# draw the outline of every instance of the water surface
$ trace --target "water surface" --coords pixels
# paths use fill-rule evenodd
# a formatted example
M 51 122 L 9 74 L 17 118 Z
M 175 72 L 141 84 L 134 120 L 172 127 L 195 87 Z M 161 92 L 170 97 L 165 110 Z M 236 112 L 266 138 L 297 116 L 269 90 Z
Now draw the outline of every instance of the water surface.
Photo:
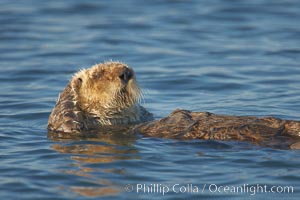
M 0 136 L 1 140 L 0 189 L 0 199 L 188 199 L 300 199 L 300 167 L 299 151 L 264 148 L 247 143 L 208 141 L 182 141 L 154 138 L 132 137 L 108 137 L 80 140 L 52 140 L 47 138 L 46 124 L 59 92 L 63 89 L 75 71 L 102 61 L 113 60 L 123 61 L 135 69 L 140 84 L 145 92 L 145 107 L 159 118 L 167 115 L 177 107 L 197 111 L 206 111 L 222 114 L 263 116 L 271 115 L 286 119 L 300 120 L 300 2 L 296 0 L 268 0 L 239 1 L 219 0 L 211 1 L 181 0 L 143 1 L 134 0 L 92 1 L 20 1 L 2 0 L 0 4 Z M 255 186 L 260 185 L 285 187 L 290 185 L 294 188 L 293 193 L 254 193 L 250 191 L 241 193 L 209 191 L 208 186 L 213 190 L 214 184 L 220 186 Z M 170 192 L 164 195 L 158 192 L 136 192 L 137 184 L 166 186 L 171 187 L 176 184 L 186 187 L 190 184 L 199 187 L 199 192 Z

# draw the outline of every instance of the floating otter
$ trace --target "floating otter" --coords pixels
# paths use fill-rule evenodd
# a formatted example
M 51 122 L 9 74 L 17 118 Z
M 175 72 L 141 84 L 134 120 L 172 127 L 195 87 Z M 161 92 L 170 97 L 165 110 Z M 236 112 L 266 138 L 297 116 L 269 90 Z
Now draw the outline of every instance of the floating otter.
M 108 63 L 98 64 L 91 67 L 91 68 L 82 70 L 74 75 L 62 93 L 60 94 L 56 104 L 49 118 L 48 125 L 48 130 L 69 133 L 77 133 L 86 131 L 99 129 L 103 126 L 129 124 L 135 124 L 147 121 L 153 119 L 153 115 L 146 110 L 146 109 L 139 105 L 139 100 L 141 97 L 141 90 L 136 81 L 134 71 L 125 64 L 117 62 L 106 62 Z
M 79 134 L 84 135 L 101 130 L 106 132 L 113 129 L 130 132 L 152 137 L 159 137 L 179 139 L 204 139 L 248 141 L 261 145 L 266 146 L 283 148 L 287 147 L 300 149 L 300 121 L 284 120 L 272 117 L 266 117 L 262 118 L 242 116 L 232 116 L 218 115 L 206 112 L 194 112 L 183 110 L 176 110 L 167 117 L 159 120 L 153 120 L 153 115 L 138 103 L 141 97 L 141 90 L 137 83 L 134 72 L 130 67 L 125 64 L 117 62 L 107 62 L 92 66 L 91 68 L 82 70 L 75 74 L 59 97 L 55 106 L 49 118 L 48 125 L 49 133 L 59 133 L 59 136 Z

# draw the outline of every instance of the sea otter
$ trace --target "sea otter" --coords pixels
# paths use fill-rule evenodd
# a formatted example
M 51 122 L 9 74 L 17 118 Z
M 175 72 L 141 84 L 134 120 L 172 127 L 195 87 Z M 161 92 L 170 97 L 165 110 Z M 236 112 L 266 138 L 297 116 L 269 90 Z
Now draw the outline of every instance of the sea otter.
M 152 114 L 139 104 L 141 96 L 141 90 L 136 80 L 135 74 L 132 68 L 123 63 L 117 62 L 104 62 L 106 63 L 97 64 L 88 69 L 84 69 L 76 73 L 60 95 L 55 106 L 50 115 L 48 123 L 48 129 L 50 133 L 60 133 L 60 135 L 87 134 L 99 130 L 110 130 L 116 128 L 124 127 L 132 133 L 136 133 L 152 137 L 159 137 L 179 139 L 199 139 L 232 140 L 247 141 L 266 146 L 283 148 L 286 147 L 300 149 L 300 121 L 284 120 L 272 117 L 267 117 L 261 118 L 245 116 L 232 116 L 218 115 L 206 112 L 193 112 L 185 110 L 176 110 L 166 117 L 155 121 Z
M 136 80 L 134 71 L 125 64 L 117 62 L 105 62 L 107 63 L 97 64 L 88 69 L 84 69 L 76 73 L 69 82 L 64 91 L 60 94 L 56 104 L 49 118 L 48 125 L 48 130 L 53 131 L 57 131 L 71 134 L 98 129 L 104 126 L 128 124 L 135 124 L 147 121 L 153 119 L 153 115 L 140 105 L 138 104 L 141 97 L 141 90 Z

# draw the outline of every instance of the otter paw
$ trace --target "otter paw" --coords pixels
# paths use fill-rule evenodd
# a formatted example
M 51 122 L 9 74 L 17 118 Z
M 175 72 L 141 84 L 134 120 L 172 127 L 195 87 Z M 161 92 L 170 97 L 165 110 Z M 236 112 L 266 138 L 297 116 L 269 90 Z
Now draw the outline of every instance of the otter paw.
M 74 120 L 70 120 L 65 122 L 57 129 L 57 131 L 61 131 L 67 133 L 73 133 L 80 132 L 83 128 L 84 127 L 83 124 L 77 121 Z

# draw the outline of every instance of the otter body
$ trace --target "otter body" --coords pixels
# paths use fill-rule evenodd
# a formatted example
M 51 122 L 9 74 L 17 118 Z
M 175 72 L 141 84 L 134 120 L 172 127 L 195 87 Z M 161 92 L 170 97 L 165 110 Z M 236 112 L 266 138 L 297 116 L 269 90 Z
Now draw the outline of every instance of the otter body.
M 48 125 L 48 129 L 50 133 L 64 133 L 59 135 L 87 134 L 98 130 L 108 131 L 117 128 L 123 132 L 129 130 L 130 134 L 136 133 L 151 137 L 159 137 L 179 139 L 202 139 L 231 140 L 246 141 L 265 146 L 275 147 L 300 149 L 300 121 L 284 120 L 272 117 L 266 117 L 262 118 L 242 116 L 232 116 L 218 115 L 206 112 L 194 112 L 183 110 L 176 110 L 168 116 L 159 120 L 153 120 L 153 115 L 139 104 L 139 100 L 141 97 L 141 90 L 136 81 L 134 71 L 125 64 L 117 62 L 109 62 L 92 66 L 91 68 L 82 70 L 75 74 L 59 97 L 55 106 L 49 118 Z
M 287 148 L 300 149 L 300 121 L 284 120 L 273 117 L 267 117 L 259 118 L 251 116 L 233 116 L 219 115 L 207 112 L 193 112 L 186 110 L 176 110 L 168 116 L 162 119 L 143 123 L 135 127 L 134 131 L 150 137 L 158 137 L 189 140 L 191 139 L 214 140 L 224 140 L 247 141 L 258 145 L 277 148 Z

